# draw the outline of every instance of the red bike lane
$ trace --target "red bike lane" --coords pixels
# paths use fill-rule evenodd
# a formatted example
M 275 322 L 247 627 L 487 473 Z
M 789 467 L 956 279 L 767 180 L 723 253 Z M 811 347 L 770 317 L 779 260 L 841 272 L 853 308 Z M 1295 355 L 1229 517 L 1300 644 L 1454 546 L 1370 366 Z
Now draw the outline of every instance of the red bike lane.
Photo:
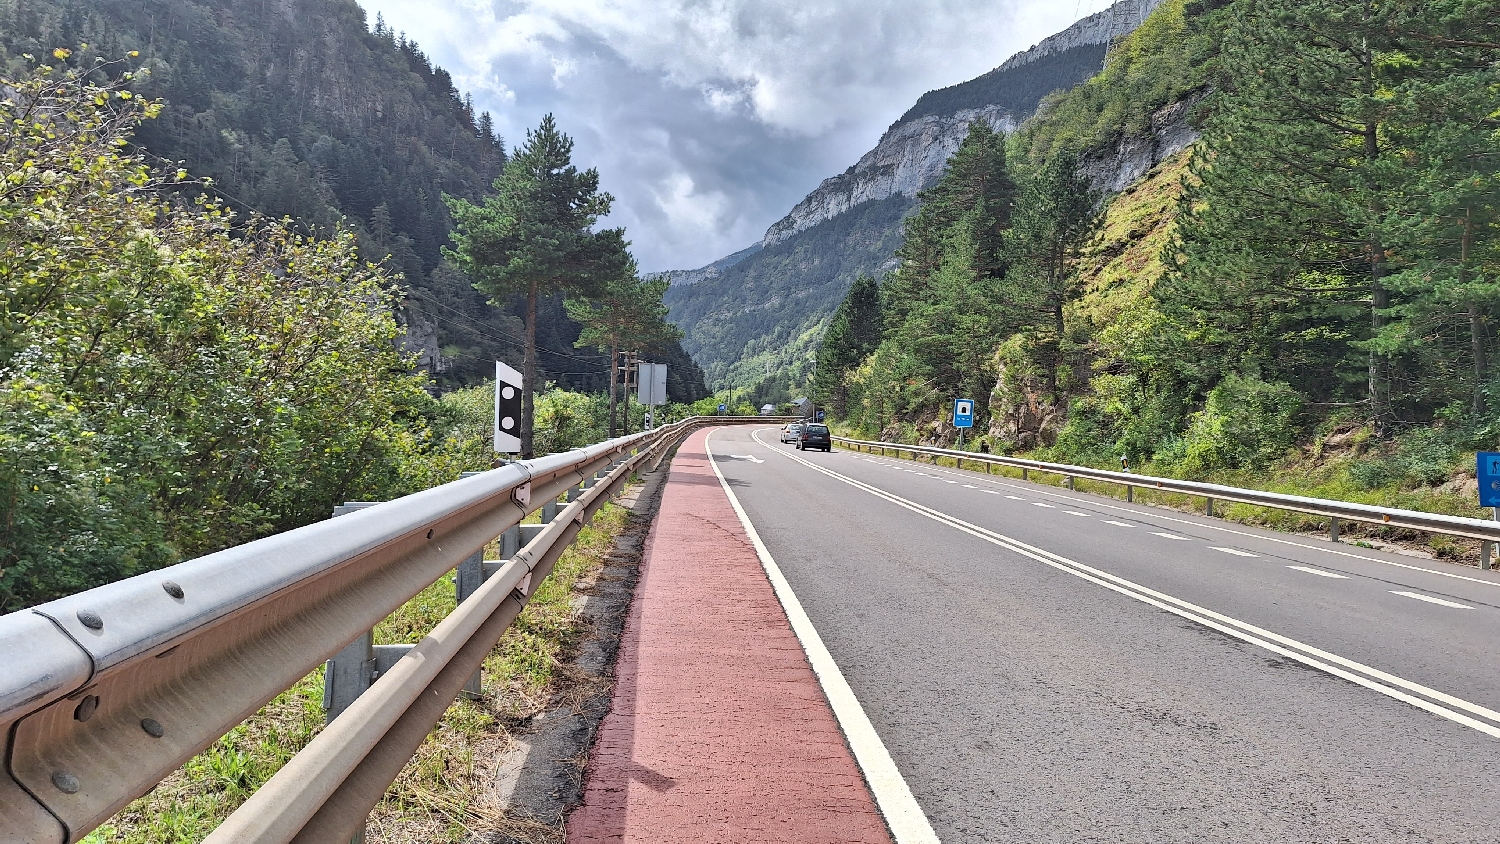
M 891 837 L 753 547 L 709 463 L 705 449 L 706 430 L 690 437 L 675 456 L 643 555 L 641 575 L 620 646 L 611 711 L 603 721 L 587 767 L 583 804 L 567 820 L 569 844 L 620 842 L 749 844 L 753 842 L 891 842 Z

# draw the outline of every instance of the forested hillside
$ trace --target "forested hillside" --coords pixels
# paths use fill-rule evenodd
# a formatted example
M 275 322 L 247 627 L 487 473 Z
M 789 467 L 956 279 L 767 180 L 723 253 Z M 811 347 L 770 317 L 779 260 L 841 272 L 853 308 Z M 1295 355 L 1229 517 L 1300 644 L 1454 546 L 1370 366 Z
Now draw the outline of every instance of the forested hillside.
M 1472 450 L 1496 445 L 1500 390 L 1492 361 L 1500 296 L 1500 7 L 1493 2 L 1305 3 L 1288 0 L 1172 0 L 1115 50 L 1106 71 L 1073 91 L 1051 97 L 1037 116 L 1004 141 L 978 125 L 907 225 L 899 266 L 883 278 L 877 303 L 848 301 L 842 309 L 879 310 L 879 338 L 832 332 L 820 352 L 819 392 L 848 423 L 866 433 L 905 439 L 952 440 L 944 409 L 959 395 L 978 400 L 987 449 L 1026 450 L 1099 465 L 1148 462 L 1155 470 L 1196 476 L 1286 470 L 1337 442 L 1345 460 L 1320 476 L 1358 489 L 1443 482 Z M 1090 181 L 1088 162 L 1150 134 L 1163 113 L 1191 109 L 1203 138 L 1114 196 L 1101 195 Z
M 916 206 L 915 193 L 935 179 L 942 161 L 963 137 L 968 121 L 982 117 L 1012 127 L 1031 114 L 1048 95 L 1072 88 L 1099 72 L 1115 15 L 1107 8 L 978 78 L 924 94 L 883 136 L 879 145 L 846 173 L 828 179 L 786 219 L 770 228 L 762 248 L 726 265 L 670 274 L 700 281 L 672 287 L 667 296 L 673 322 L 684 330 L 684 344 L 715 386 L 755 387 L 755 395 L 769 398 L 801 393 L 811 372 L 813 352 L 834 309 L 860 274 L 880 275 L 890 269 L 902 238 L 901 220 Z M 850 195 L 830 197 L 810 228 L 787 227 L 804 207 L 829 192 Z
M 159 117 L 143 125 L 135 141 L 156 159 L 182 163 L 196 177 L 212 178 L 210 193 L 238 212 L 291 217 L 311 231 L 345 220 L 358 235 L 362 254 L 402 274 L 409 297 L 401 310 L 413 345 L 427 353 L 426 366 L 445 388 L 474 383 L 492 374 L 495 358 L 519 361 L 518 310 L 491 308 L 465 277 L 442 264 L 440 252 L 452 225 L 442 194 L 474 199 L 486 190 L 505 162 L 505 147 L 488 114 L 477 113 L 446 71 L 433 65 L 417 44 L 377 21 L 372 28 L 354 0 L 291 0 L 275 3 L 217 0 L 3 0 L 0 4 L 0 42 L 6 70 L 14 75 L 28 67 L 27 54 L 49 60 L 56 47 L 74 51 L 65 63 L 76 68 L 139 51 L 138 63 L 150 72 L 135 84 L 136 91 L 166 103 Z M 578 389 L 604 389 L 609 363 L 596 350 L 573 348 L 579 328 L 566 318 L 560 298 L 545 302 L 539 324 L 540 368 L 548 378 Z M 667 360 L 694 382 L 694 368 L 687 356 L 675 351 Z M 702 396 L 701 388 L 690 386 L 676 398 L 687 402 Z

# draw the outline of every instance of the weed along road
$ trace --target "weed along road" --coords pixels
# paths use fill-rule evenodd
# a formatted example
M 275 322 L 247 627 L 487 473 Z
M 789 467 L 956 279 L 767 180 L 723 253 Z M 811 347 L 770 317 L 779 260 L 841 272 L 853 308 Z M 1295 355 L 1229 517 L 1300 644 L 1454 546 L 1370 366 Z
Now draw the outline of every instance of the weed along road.
M 707 440 L 715 465 L 830 656 L 857 702 L 878 737 L 848 737 L 858 756 L 861 740 L 881 743 L 939 838 L 947 842 L 1003 841 L 1494 842 L 1500 839 L 1500 803 L 1491 796 L 1500 772 L 1500 575 L 1237 525 L 1014 480 L 853 452 L 806 453 L 778 443 L 774 428 L 716 429 Z

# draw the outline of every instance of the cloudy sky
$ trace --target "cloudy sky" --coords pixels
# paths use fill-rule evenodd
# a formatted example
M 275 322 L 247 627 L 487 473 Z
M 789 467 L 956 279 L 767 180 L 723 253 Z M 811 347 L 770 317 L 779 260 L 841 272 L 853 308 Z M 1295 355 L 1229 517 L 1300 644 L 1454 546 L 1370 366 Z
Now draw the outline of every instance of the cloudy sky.
M 750 244 L 820 182 L 852 165 L 924 91 L 971 79 L 1082 16 L 1106 7 L 1106 0 L 443 0 L 362 0 L 372 24 L 378 11 L 396 31 L 404 31 L 494 118 L 509 147 L 550 111 L 576 142 L 574 162 L 599 169 L 604 187 L 617 198 L 609 224 L 624 226 L 643 271 L 695 268 Z

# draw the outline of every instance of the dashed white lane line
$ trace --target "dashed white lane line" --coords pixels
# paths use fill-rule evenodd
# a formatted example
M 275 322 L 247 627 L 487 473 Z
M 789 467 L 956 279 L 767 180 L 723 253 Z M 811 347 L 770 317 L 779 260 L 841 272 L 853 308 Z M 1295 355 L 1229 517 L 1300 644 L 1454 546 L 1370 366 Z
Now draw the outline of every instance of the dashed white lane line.
M 1107 524 L 1125 528 L 1134 528 L 1135 525 L 1119 521 L 1111 520 L 1105 520 L 1104 523 Z
M 1488 580 L 1456 573 L 1353 553 L 1325 545 L 1311 545 L 1289 539 L 1250 533 L 1225 526 L 1174 518 L 1162 512 L 1143 513 L 1154 519 L 1163 520 L 1289 546 L 1430 574 L 1492 587 L 1500 587 L 1500 581 Z M 1140 512 L 1132 508 L 1074 498 L 1049 490 L 1038 490 L 1039 494 L 1048 495 L 1061 500 L 1092 504 L 1099 507 L 1121 512 L 1135 513 Z M 1017 489 L 1017 485 L 1005 483 L 1000 477 L 988 481 L 1008 488 Z M 1104 522 L 1110 524 L 1132 527 L 1115 522 Z M 1014 496 L 1006 496 L 1018 500 L 1025 500 Z
M 1023 497 L 1011 495 L 1006 495 L 1005 497 L 1012 500 L 1022 501 L 1025 500 Z
M 962 485 L 964 488 L 971 489 L 976 489 L 978 488 L 974 486 L 969 484 L 964 484 Z
M 1437 598 L 1413 592 L 1392 590 L 1392 594 L 1398 595 L 1411 598 L 1430 603 L 1452 608 L 1465 609 L 1473 609 L 1474 607 L 1460 603 Z
M 1055 508 L 1054 505 L 1049 504 L 1041 502 L 1032 502 L 1032 505 L 1045 508 Z
M 978 489 L 983 493 L 995 495 L 1001 495 L 998 491 L 987 489 Z
M 1346 575 L 1306 566 L 1292 565 L 1288 565 L 1287 568 L 1323 577 L 1337 579 L 1349 579 Z
M 1185 537 L 1169 533 L 1161 532 L 1154 532 L 1154 535 L 1171 540 L 1184 541 L 1192 541 L 1191 537 Z
M 1063 511 L 1067 514 L 1082 517 L 1091 517 L 1090 514 L 1077 511 Z
M 868 484 L 840 474 L 789 453 L 777 452 L 807 467 L 924 516 L 1024 556 L 1278 654 L 1476 730 L 1494 738 L 1500 738 L 1500 712 L 1405 679 L 1135 583 L 1080 562 L 1069 559 L 940 512 Z M 1461 709 L 1487 720 L 1483 721 L 1454 710 Z
M 1219 547 L 1211 546 L 1211 549 L 1225 553 L 1238 556 L 1254 558 L 1258 558 L 1260 555 L 1238 549 L 1226 547 Z

